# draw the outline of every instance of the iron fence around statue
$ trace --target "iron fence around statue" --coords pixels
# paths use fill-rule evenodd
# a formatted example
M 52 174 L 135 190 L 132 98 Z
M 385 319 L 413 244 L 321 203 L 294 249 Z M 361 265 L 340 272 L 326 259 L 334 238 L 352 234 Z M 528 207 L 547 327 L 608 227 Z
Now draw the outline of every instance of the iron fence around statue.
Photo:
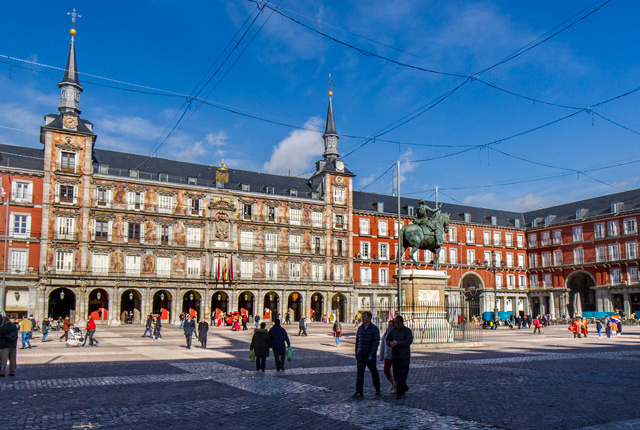
M 436 343 L 482 342 L 482 323 L 475 316 L 479 311 L 468 304 L 464 305 L 444 305 L 427 303 L 416 305 L 406 305 L 401 307 L 400 312 L 405 321 L 405 325 L 412 330 L 415 344 Z M 381 332 L 385 331 L 388 323 L 397 313 L 397 309 L 377 307 L 373 309 L 359 308 L 359 313 L 370 311 L 373 315 L 373 322 L 380 328 Z

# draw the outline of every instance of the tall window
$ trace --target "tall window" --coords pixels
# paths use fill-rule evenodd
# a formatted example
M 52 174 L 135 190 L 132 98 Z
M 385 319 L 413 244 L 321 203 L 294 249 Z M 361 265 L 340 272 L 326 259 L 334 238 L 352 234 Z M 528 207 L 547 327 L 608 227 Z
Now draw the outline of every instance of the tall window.
M 573 250 L 574 264 L 583 264 L 584 262 L 584 256 L 583 249 L 581 248 L 576 248 Z
M 518 260 L 518 267 L 520 268 L 524 268 L 525 266 L 525 255 L 523 254 L 518 254 L 517 258 Z
M 386 268 L 380 268 L 379 271 L 379 285 L 388 285 L 389 279 L 389 270 Z
M 483 231 L 483 245 L 488 246 L 491 244 L 490 240 L 491 238 L 490 231 Z
M 625 245 L 626 259 L 628 260 L 635 259 L 638 257 L 637 246 L 637 242 L 627 242 Z
M 109 239 L 109 221 L 97 220 L 95 222 L 95 240 L 98 241 L 108 241 Z
M 496 232 L 493 232 L 493 244 L 497 246 L 502 245 L 501 234 L 502 233 L 498 231 L 494 231 Z
M 59 186 L 59 200 L 60 202 L 69 203 L 74 203 L 75 187 L 74 185 L 68 185 L 62 184 L 60 185 Z
M 62 171 L 75 172 L 75 166 L 76 154 L 74 153 L 66 152 L 62 152 L 61 155 L 61 166 L 60 166 Z
M 513 245 L 513 235 L 510 233 L 505 233 L 505 245 L 508 247 L 512 247 Z
M 251 261 L 241 260 L 240 267 L 240 277 L 243 279 L 252 279 L 254 271 L 253 262 L 254 261 Z
M 289 213 L 290 219 L 290 224 L 295 225 L 299 225 L 301 224 L 302 216 L 302 210 L 300 209 L 290 209 Z
M 127 191 L 127 210 L 141 210 L 143 205 L 144 197 L 143 192 L 139 191 Z
M 467 250 L 466 255 L 466 261 L 467 265 L 471 265 L 475 264 L 475 250 Z
M 360 245 L 360 258 L 364 259 L 368 259 L 371 258 L 370 253 L 370 243 L 368 242 L 361 242 Z
M 346 226 L 344 220 L 344 215 L 340 214 L 336 214 L 335 217 L 335 222 L 334 224 L 335 228 L 339 229 L 343 229 L 347 227 Z
M 278 275 L 278 263 L 275 261 L 267 261 L 266 264 L 266 271 L 265 275 L 267 279 L 273 280 L 277 279 Z
M 334 268 L 334 280 L 342 282 L 345 281 L 346 273 L 346 266 L 342 265 L 335 265 Z
M 30 230 L 31 222 L 30 215 L 16 214 L 11 214 L 10 218 L 11 226 L 10 236 L 17 238 L 28 238 L 30 235 Z
M 529 279 L 531 288 L 537 288 L 539 287 L 538 282 L 538 275 L 536 274 L 531 274 Z
M 246 220 L 252 220 L 252 204 L 245 203 L 244 205 L 243 203 L 243 219 Z
M 514 267 L 514 261 L 513 254 L 511 253 L 506 253 L 506 259 L 505 257 L 506 267 Z
M 606 261 L 606 246 L 602 245 L 600 246 L 596 246 L 595 249 L 595 256 L 596 262 L 602 262 Z
M 201 270 L 201 259 L 197 258 L 188 258 L 187 260 L 186 267 L 187 275 L 191 277 L 196 277 L 200 276 Z
M 555 250 L 554 253 L 554 266 L 561 266 L 563 263 L 563 255 L 561 250 Z
M 498 273 L 496 273 L 495 276 L 495 282 L 496 288 L 501 288 L 503 285 L 503 278 L 502 274 Z
M 517 234 L 517 247 L 520 248 L 524 247 L 524 235 Z
M 450 242 L 457 242 L 457 229 L 454 227 L 449 227 L 448 236 Z
M 614 244 L 609 244 L 608 248 L 609 254 L 609 259 L 612 261 L 616 261 L 620 260 L 621 256 L 620 255 L 620 244 L 616 243 Z
M 109 270 L 109 255 L 102 253 L 92 253 L 91 265 L 92 271 L 94 274 L 108 274 Z
M 99 206 L 109 207 L 111 200 L 111 190 L 109 189 L 100 188 L 96 190 L 96 204 Z
M 511 274 L 508 274 L 507 277 L 507 288 L 510 289 L 514 289 L 515 287 L 515 275 Z
M 141 271 L 141 256 L 137 255 L 125 255 L 125 273 L 128 275 L 139 275 Z
M 367 267 L 361 267 L 361 284 L 364 285 L 370 285 L 371 283 L 371 268 Z
M 526 275 L 519 275 L 519 289 L 525 289 L 527 285 L 526 284 Z
M 276 214 L 277 208 L 273 207 L 267 207 L 267 220 L 270 222 L 275 222 L 276 220 Z
M 582 226 L 576 226 L 572 228 L 572 238 L 573 242 L 579 242 L 583 241 L 583 231 Z
M 607 224 L 608 232 L 608 236 L 613 237 L 615 237 L 619 235 L 619 231 L 618 222 L 617 220 L 612 220 L 614 221 L 609 221 Z
M 249 250 L 253 249 L 253 242 L 254 244 L 253 236 L 253 232 L 251 231 L 241 231 L 240 234 L 240 243 L 241 249 L 245 250 Z
M 10 262 L 9 264 L 10 272 L 14 274 L 22 274 L 26 273 L 28 269 L 27 250 L 11 250 L 10 257 Z
M 341 205 L 345 205 L 346 203 L 346 189 L 341 187 L 335 187 L 333 188 L 334 200 L 334 204 Z
M 311 276 L 313 281 L 322 281 L 324 277 L 324 268 L 322 264 L 315 263 L 311 263 Z
M 312 213 L 312 227 L 316 228 L 320 228 L 323 227 L 323 216 L 322 212 L 314 211 Z
M 71 272 L 73 268 L 73 257 L 74 255 L 72 251 L 64 251 L 60 250 L 56 252 L 56 272 Z
M 12 185 L 12 193 L 11 200 L 15 202 L 21 202 L 32 203 L 32 183 L 18 181 L 14 181 Z
M 323 252 L 322 247 L 322 238 L 316 236 L 312 238 L 312 252 L 315 254 L 320 254 Z
M 547 273 L 543 274 L 543 288 L 550 288 L 553 286 L 552 281 L 552 274 L 550 273 Z
M 198 227 L 186 227 L 186 241 L 187 246 L 196 247 L 201 246 L 202 242 L 202 228 Z
M 619 268 L 611 268 L 610 271 L 610 279 L 612 284 L 620 284 L 622 281 L 621 273 L 621 269 Z
M 388 235 L 388 225 L 387 221 L 378 220 L 378 236 L 385 237 L 389 236 Z
M 337 256 L 344 257 L 345 255 L 346 248 L 345 247 L 345 240 L 343 239 L 336 239 L 335 244 L 335 255 Z
M 189 203 L 190 215 L 197 216 L 202 216 L 202 203 L 201 199 L 195 198 L 191 198 L 190 200 L 189 198 Z
M 637 266 L 635 267 L 628 267 L 627 270 L 627 283 L 632 284 L 638 283 L 638 268 Z
M 528 237 L 529 245 L 532 247 L 537 247 L 537 234 L 535 233 L 531 233 Z
M 158 198 L 158 212 L 161 213 L 165 214 L 169 214 L 173 213 L 173 200 L 174 200 L 173 196 L 167 195 L 159 195 Z
M 398 234 L 401 229 L 402 229 L 403 225 L 404 224 L 400 223 L 396 220 L 394 222 L 394 237 L 398 237 Z
M 160 244 L 163 245 L 168 245 L 170 242 L 170 226 L 166 225 L 161 225 L 160 228 Z
M 386 243 L 380 243 L 379 246 L 379 259 L 382 260 L 389 260 L 389 245 Z
M 466 232 L 466 243 L 470 243 L 471 244 L 475 243 L 475 233 L 474 229 L 467 229 Z
M 449 251 L 449 260 L 450 264 L 457 264 L 457 250 L 454 248 L 450 248 Z
M 289 239 L 290 252 L 295 253 L 299 253 L 301 252 L 302 236 L 297 234 L 293 234 L 289 236 L 290 241 Z
M 537 266 L 537 259 L 538 255 L 536 254 L 530 254 L 529 257 L 529 267 L 532 268 L 536 268 Z
M 551 266 L 551 256 L 550 252 L 543 252 L 541 255 L 541 259 L 542 267 L 547 267 Z
M 301 279 L 301 264 L 298 262 L 291 262 L 290 265 L 290 279 L 297 280 Z
M 165 277 L 170 277 L 172 270 L 172 258 L 168 256 L 158 256 L 156 262 L 157 268 L 156 272 L 158 276 Z
M 605 224 L 603 223 L 596 223 L 598 224 L 594 224 L 594 238 L 597 239 L 601 239 L 605 238 Z
M 624 220 L 623 228 L 623 232 L 625 235 L 637 233 L 637 229 L 636 218 L 630 218 Z
M 360 230 L 360 234 L 363 235 L 369 235 L 370 233 L 369 223 L 369 219 L 365 218 L 361 218 L 359 222 Z
M 560 230 L 554 230 L 553 233 L 553 244 L 561 244 L 562 242 L 562 231 Z
M 549 231 L 545 231 L 541 233 L 541 242 L 542 246 L 549 246 L 550 244 L 550 233 Z
M 129 241 L 140 241 L 141 237 L 141 224 L 139 223 L 131 223 L 131 221 L 128 225 L 128 236 Z
M 269 251 L 273 252 L 277 251 L 278 247 L 278 237 L 277 233 L 273 232 L 266 234 L 266 250 Z

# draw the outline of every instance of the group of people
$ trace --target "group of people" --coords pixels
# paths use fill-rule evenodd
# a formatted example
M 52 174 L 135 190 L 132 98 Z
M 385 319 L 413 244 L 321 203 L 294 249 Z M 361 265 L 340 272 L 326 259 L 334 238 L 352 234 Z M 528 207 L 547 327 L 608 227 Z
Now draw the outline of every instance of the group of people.
M 193 336 L 195 335 L 196 339 L 199 340 L 203 349 L 206 349 L 207 345 L 207 341 L 209 326 L 204 317 L 202 317 L 196 328 L 195 319 L 189 314 L 187 314 L 182 325 L 186 341 L 186 345 L 187 349 L 191 349 Z
M 273 326 L 267 331 L 266 328 L 266 323 L 262 322 L 259 327 L 255 329 L 250 344 L 249 349 L 253 352 L 255 360 L 256 371 L 260 371 L 265 372 L 266 366 L 266 359 L 269 355 L 270 349 L 273 350 L 275 362 L 276 371 L 285 371 L 285 359 L 286 351 L 291 345 L 287 332 L 281 325 L 280 320 L 276 319 Z
M 156 316 L 149 314 L 146 319 L 145 326 L 145 331 L 141 337 L 145 338 L 148 332 L 150 338 L 157 340 L 162 340 L 162 333 L 161 335 L 162 327 L 162 322 L 160 316 Z
M 602 337 L 602 331 L 604 327 L 606 337 L 611 339 L 611 336 L 616 336 L 618 333 L 622 333 L 622 325 L 621 320 L 610 317 L 596 320 L 596 330 L 598 334 L 598 337 Z M 589 323 L 587 318 L 575 317 L 568 328 L 574 334 L 574 338 L 588 337 L 588 327 Z
M 383 371 L 391 385 L 391 390 L 396 393 L 396 399 L 401 399 L 409 388 L 406 383 L 410 364 L 410 347 L 413 341 L 412 331 L 404 325 L 403 316 L 397 315 L 389 323 L 386 331 L 382 338 L 382 346 L 380 350 L 380 357 L 383 361 L 384 365 Z M 361 315 L 362 324 L 357 329 L 355 345 L 355 353 L 357 365 L 356 391 L 351 397 L 355 399 L 363 398 L 364 374 L 365 368 L 368 368 L 372 376 L 372 381 L 377 395 L 381 394 L 380 378 L 376 365 L 376 358 L 381 341 L 379 328 L 372 323 L 372 312 L 364 311 Z

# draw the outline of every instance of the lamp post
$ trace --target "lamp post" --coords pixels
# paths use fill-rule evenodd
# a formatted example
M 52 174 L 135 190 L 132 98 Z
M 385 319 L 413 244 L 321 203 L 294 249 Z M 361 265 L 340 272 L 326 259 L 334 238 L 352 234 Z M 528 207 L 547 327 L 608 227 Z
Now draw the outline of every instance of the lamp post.
M 485 266 L 485 270 L 490 270 L 493 272 L 494 288 L 494 315 L 493 319 L 495 321 L 499 319 L 498 308 L 497 288 L 496 277 L 496 272 L 498 268 L 504 266 L 504 260 L 499 263 L 496 260 L 495 255 L 495 251 L 491 251 L 491 262 L 485 260 L 484 264 Z

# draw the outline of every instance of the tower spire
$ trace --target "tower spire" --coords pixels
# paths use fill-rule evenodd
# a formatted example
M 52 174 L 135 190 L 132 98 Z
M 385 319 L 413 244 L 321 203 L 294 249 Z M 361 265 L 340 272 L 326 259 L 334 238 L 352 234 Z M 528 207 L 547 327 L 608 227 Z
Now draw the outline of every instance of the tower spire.
M 339 137 L 336 131 L 332 101 L 333 89 L 332 84 L 333 80 L 330 74 L 328 79 L 329 83 L 329 99 L 325 131 L 323 135 L 324 145 L 324 150 L 323 157 L 328 161 L 332 161 L 338 158 L 339 154 L 337 148 L 338 139 Z
M 81 17 L 77 14 L 75 8 L 72 12 L 67 13 L 72 16 L 72 27 L 70 31 L 71 36 L 70 47 L 65 72 L 62 79 L 58 84 L 61 91 L 61 102 L 58 108 L 61 113 L 71 113 L 77 116 L 80 114 L 79 100 L 80 94 L 84 89 L 80 84 L 78 78 L 75 50 L 75 42 L 74 37 L 76 33 L 76 26 L 75 21 L 76 17 Z

